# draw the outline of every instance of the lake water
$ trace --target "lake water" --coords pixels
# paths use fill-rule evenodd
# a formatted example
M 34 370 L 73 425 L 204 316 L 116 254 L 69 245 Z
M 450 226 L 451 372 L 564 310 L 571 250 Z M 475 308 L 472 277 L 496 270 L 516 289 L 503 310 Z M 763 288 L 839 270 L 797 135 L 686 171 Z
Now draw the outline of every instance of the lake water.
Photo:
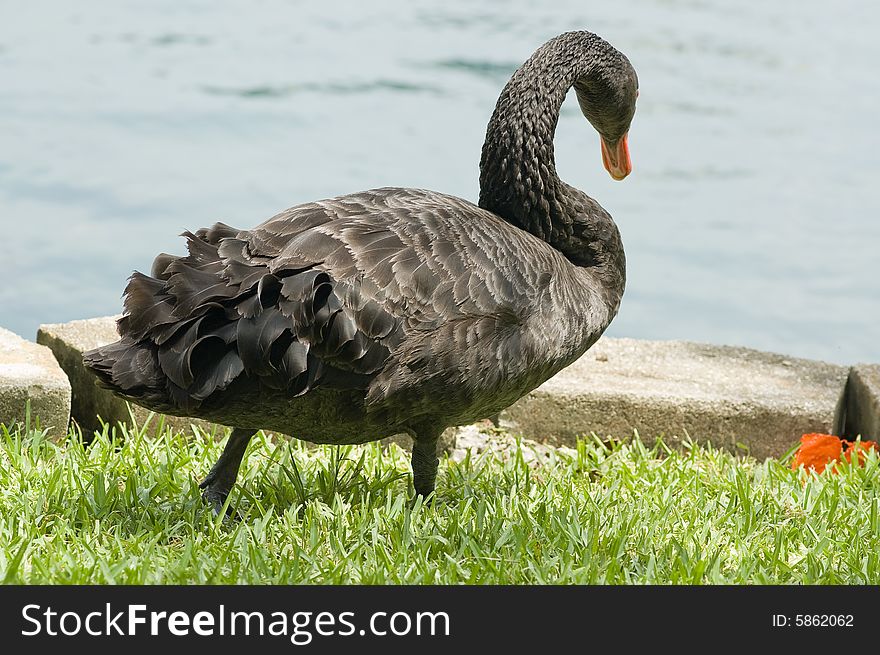
M 479 155 L 489 114 L 507 77 L 541 42 L 568 29 L 591 29 L 626 53 L 640 74 L 640 99 L 630 138 L 635 172 L 624 182 L 614 183 L 602 168 L 598 139 L 569 96 L 556 134 L 557 163 L 562 178 L 592 195 L 615 217 L 623 234 L 628 260 L 628 289 L 610 335 L 736 344 L 838 362 L 880 361 L 880 130 L 876 129 L 880 6 L 872 2 L 656 0 L 604 3 L 578 1 L 310 2 L 267 0 L 243 3 L 180 0 L 63 2 L 0 3 L 0 325 L 33 339 L 38 324 L 116 313 L 127 277 L 133 269 L 148 270 L 155 252 L 182 252 L 181 232 L 221 220 L 245 229 L 297 203 L 387 185 L 429 188 L 477 200 Z

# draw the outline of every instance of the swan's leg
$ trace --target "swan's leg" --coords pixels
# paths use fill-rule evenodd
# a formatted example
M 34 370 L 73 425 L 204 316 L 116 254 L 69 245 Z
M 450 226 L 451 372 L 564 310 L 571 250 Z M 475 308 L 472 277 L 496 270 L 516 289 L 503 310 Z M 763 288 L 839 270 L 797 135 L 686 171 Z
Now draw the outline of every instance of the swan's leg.
M 439 432 L 434 432 L 417 434 L 414 439 L 412 451 L 412 466 L 414 487 L 416 494 L 426 497 L 434 491 L 439 461 L 437 454 L 437 444 L 439 437 Z
M 203 490 L 202 497 L 212 508 L 215 514 L 220 513 L 232 487 L 236 481 L 242 459 L 248 444 L 255 432 L 248 429 L 234 428 L 221 455 L 205 478 L 198 486 Z M 227 508 L 227 515 L 232 518 L 234 514 L 231 508 Z

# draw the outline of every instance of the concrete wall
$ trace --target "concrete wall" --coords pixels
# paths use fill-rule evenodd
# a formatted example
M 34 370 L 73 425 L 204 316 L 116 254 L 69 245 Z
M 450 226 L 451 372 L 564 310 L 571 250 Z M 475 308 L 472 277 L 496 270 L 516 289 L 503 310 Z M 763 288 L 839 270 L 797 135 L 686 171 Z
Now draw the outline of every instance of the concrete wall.
M 823 432 L 880 439 L 880 365 L 858 365 L 851 368 L 749 349 L 675 341 L 655 341 L 603 338 L 583 357 L 501 413 L 499 424 L 528 438 L 552 445 L 573 445 L 579 436 L 594 432 L 603 437 L 629 438 L 636 430 L 648 444 L 661 435 L 670 444 L 689 438 L 760 458 L 784 454 L 806 432 Z M 129 421 L 129 404 L 95 384 L 95 379 L 82 365 L 82 352 L 116 340 L 115 316 L 40 326 L 36 345 L 0 328 L 0 422 L 22 421 L 25 403 L 30 400 L 33 413 L 50 426 L 55 437 L 64 435 L 69 415 L 86 431 L 98 427 L 97 415 L 107 422 Z M 208 431 L 219 427 L 193 419 L 165 417 L 166 425 L 188 432 L 193 423 Z M 142 423 L 150 413 L 131 405 L 136 419 Z M 444 449 L 452 449 L 454 431 L 447 432 Z M 388 439 L 408 446 L 409 438 L 398 436 Z

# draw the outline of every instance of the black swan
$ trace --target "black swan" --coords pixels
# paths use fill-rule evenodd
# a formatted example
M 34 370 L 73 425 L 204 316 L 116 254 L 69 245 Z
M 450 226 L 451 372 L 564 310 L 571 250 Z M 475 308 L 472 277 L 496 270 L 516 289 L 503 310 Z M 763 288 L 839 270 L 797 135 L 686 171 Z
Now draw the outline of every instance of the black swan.
M 204 499 L 219 513 L 235 481 L 246 446 L 257 429 L 273 430 L 315 443 L 361 443 L 404 432 L 413 436 L 412 463 L 414 490 L 425 497 L 433 491 L 438 464 L 436 445 L 442 430 L 496 414 L 583 354 L 599 338 L 617 312 L 625 286 L 625 259 L 618 228 L 596 201 L 560 180 L 555 170 L 553 140 L 561 104 L 573 85 L 582 111 L 600 135 L 603 165 L 615 179 L 622 179 L 632 170 L 626 141 L 638 93 L 636 73 L 626 57 L 594 33 L 566 32 L 543 45 L 515 72 L 501 94 L 488 126 L 481 159 L 479 205 L 434 191 L 406 188 L 382 188 L 295 206 L 246 231 L 221 224 L 186 233 L 189 256 L 158 255 L 149 276 L 135 271 L 127 284 L 118 342 L 85 353 L 84 362 L 104 386 L 139 405 L 167 414 L 198 417 L 234 427 L 223 452 L 201 485 Z

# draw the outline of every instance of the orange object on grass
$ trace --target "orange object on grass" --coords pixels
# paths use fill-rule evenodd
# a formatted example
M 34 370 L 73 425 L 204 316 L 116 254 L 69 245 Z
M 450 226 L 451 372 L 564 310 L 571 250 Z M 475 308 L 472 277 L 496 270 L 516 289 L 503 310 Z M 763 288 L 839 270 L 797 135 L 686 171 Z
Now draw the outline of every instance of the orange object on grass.
M 853 455 L 858 455 L 858 464 L 864 465 L 866 452 L 871 449 L 877 449 L 877 444 L 871 441 L 849 442 L 832 435 L 812 433 L 801 436 L 801 445 L 792 460 L 791 467 L 795 471 L 802 463 L 807 470 L 813 470 L 819 473 L 823 472 L 828 465 L 844 457 L 851 462 Z M 846 451 L 842 450 L 845 444 L 847 446 Z
M 829 463 L 839 460 L 842 454 L 842 443 L 839 437 L 831 435 L 814 433 L 812 434 L 804 434 L 801 438 L 801 444 L 792 461 L 791 468 L 795 471 L 802 463 L 807 470 L 813 470 L 821 474 Z
M 852 457 L 857 451 L 858 457 L 858 464 L 864 466 L 867 451 L 872 450 L 878 450 L 878 446 L 876 442 L 870 441 L 862 441 L 860 442 L 847 442 L 849 445 L 843 456 L 849 461 L 852 461 Z

